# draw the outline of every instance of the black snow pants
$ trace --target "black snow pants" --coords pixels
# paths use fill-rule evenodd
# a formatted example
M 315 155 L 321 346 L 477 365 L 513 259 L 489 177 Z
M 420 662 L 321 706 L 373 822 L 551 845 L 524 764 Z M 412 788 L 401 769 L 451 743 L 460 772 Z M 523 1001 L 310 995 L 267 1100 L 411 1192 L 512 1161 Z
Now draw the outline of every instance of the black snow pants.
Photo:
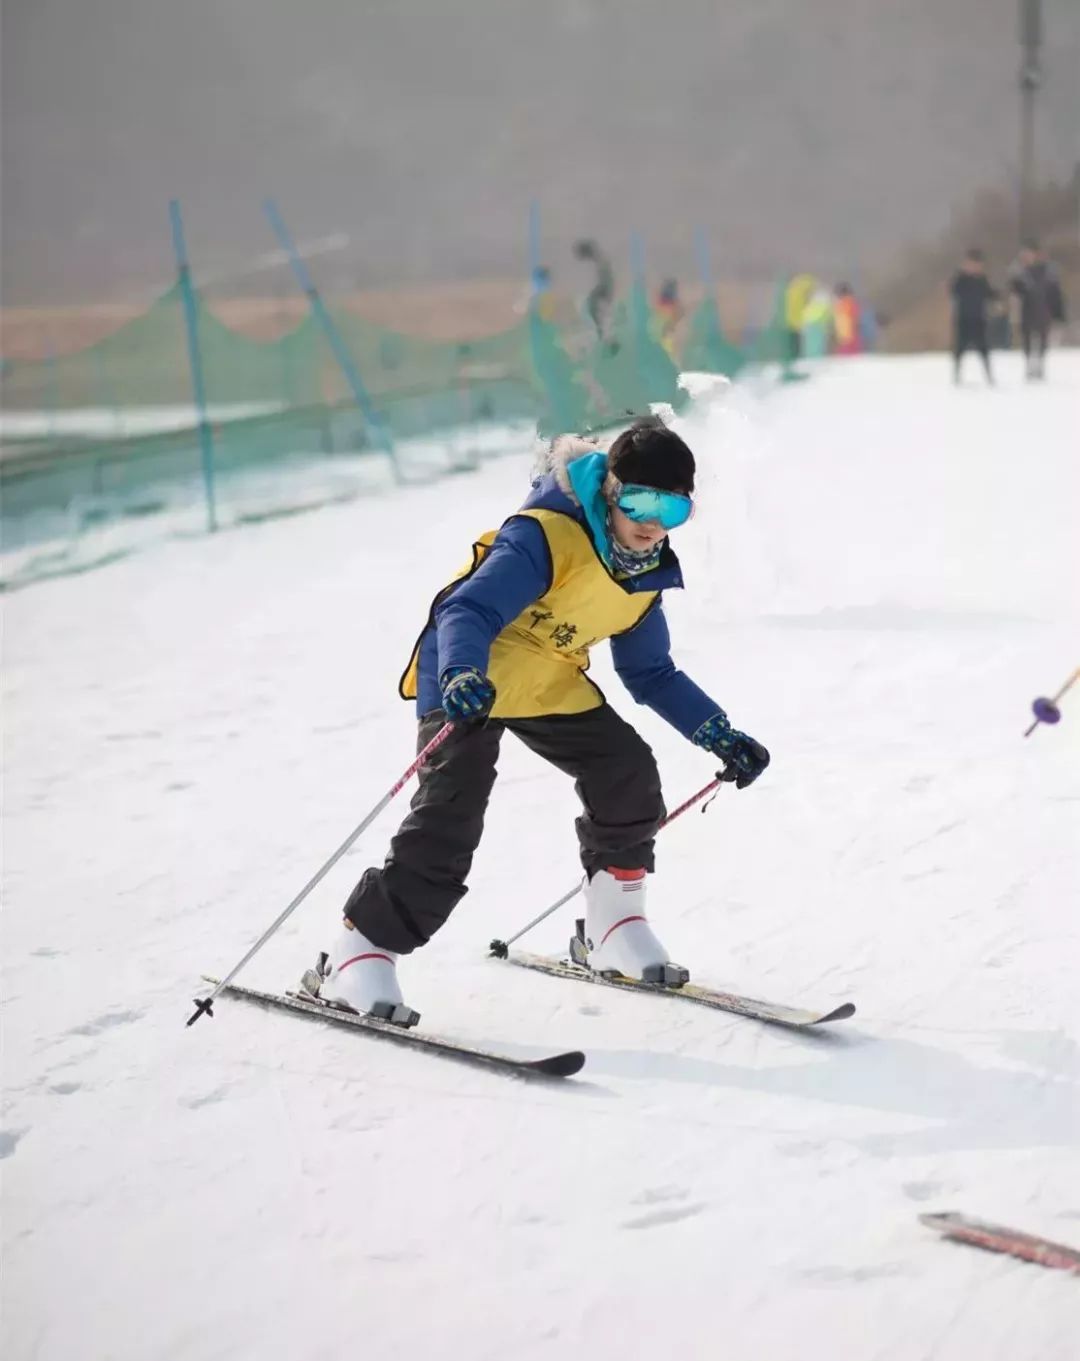
M 1022 321 L 1021 330 L 1022 346 L 1025 357 L 1027 377 L 1042 377 L 1044 372 L 1046 351 L 1048 347 L 1050 326 L 1049 319 L 1040 318 L 1035 320 L 1028 319 Z
M 987 378 L 992 383 L 992 373 L 989 352 L 988 328 L 985 319 L 962 317 L 954 322 L 953 345 L 954 377 L 959 381 L 961 360 L 966 351 L 974 350 L 980 355 Z
M 483 830 L 485 812 L 495 777 L 502 732 L 507 728 L 533 751 L 573 778 L 584 810 L 576 822 L 582 864 L 588 873 L 607 867 L 654 869 L 653 838 L 665 814 L 658 771 L 652 751 L 636 731 L 606 704 L 582 714 L 499 720 L 453 733 L 419 772 L 419 787 L 381 868 L 368 868 L 346 903 L 345 916 L 376 945 L 406 954 L 423 944 L 443 925 L 466 891 L 466 879 Z M 419 725 L 418 752 L 436 734 L 447 718 L 441 709 L 425 715 Z

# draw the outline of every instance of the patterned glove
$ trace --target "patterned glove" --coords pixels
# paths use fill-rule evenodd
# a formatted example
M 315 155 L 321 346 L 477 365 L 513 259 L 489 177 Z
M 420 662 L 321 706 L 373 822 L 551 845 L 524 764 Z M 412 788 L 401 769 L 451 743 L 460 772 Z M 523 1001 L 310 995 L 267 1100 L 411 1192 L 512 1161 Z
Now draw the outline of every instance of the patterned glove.
M 728 782 L 734 781 L 738 789 L 746 788 L 763 772 L 770 762 L 770 754 L 764 746 L 746 734 L 732 728 L 725 713 L 721 711 L 701 725 L 692 738 L 693 743 L 721 758 L 725 766 L 721 779 Z
M 440 677 L 443 707 L 450 720 L 463 725 L 481 723 L 488 717 L 495 702 L 496 690 L 488 678 L 472 667 L 449 667 Z

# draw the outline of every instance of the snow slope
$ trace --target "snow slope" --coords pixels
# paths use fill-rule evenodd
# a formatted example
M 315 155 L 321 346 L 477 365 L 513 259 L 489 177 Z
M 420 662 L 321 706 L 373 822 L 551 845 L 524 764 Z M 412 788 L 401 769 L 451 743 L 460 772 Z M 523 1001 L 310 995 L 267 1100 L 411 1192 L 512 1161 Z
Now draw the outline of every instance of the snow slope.
M 528 1054 L 574 1045 L 589 1053 L 582 1078 L 556 1087 L 523 1085 L 234 1003 L 185 1030 L 199 971 L 228 968 L 409 762 L 413 722 L 394 685 L 433 590 L 524 493 L 528 458 L 511 456 L 473 475 L 203 539 L 165 544 L 102 570 L 29 588 L 7 598 L 4 977 L 3 1344 L 12 1361 L 334 1361 L 338 1357 L 602 1358 L 644 1354 L 828 1361 L 1063 1361 L 1076 1355 L 1080 1294 L 1075 1278 L 944 1243 L 916 1222 L 923 1209 L 960 1209 L 1073 1243 L 1080 1241 L 1080 1059 L 1076 1015 L 1080 694 L 1067 698 L 1063 724 L 1021 740 L 1033 696 L 1052 692 L 1080 661 L 1076 425 L 1080 354 L 1055 354 L 1047 384 L 1030 389 L 1006 357 L 998 391 L 949 387 L 944 357 L 842 361 L 764 400 L 742 390 L 685 423 L 703 462 L 701 511 L 679 540 L 691 590 L 669 605 L 679 658 L 775 756 L 766 778 L 666 832 L 650 902 L 671 948 L 701 979 L 792 1004 L 857 1000 L 859 1015 L 829 1035 L 799 1036 L 686 1006 L 534 977 L 485 958 L 488 938 L 510 932 L 576 879 L 569 785 L 509 738 L 471 894 L 440 938 L 402 967 L 408 996 L 432 1027 Z M 315 954 L 361 868 L 382 855 L 393 809 L 248 969 L 253 984 L 290 985 Z M 709 761 L 640 709 L 674 804 L 711 777 Z M 557 950 L 570 930 L 570 911 L 526 942 Z

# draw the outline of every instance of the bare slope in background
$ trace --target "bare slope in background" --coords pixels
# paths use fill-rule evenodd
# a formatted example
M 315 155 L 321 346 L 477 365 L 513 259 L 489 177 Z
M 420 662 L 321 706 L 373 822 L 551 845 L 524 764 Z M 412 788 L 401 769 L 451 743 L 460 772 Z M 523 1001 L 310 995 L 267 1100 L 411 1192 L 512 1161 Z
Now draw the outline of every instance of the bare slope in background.
M 456 277 L 516 275 L 523 268 L 526 207 L 534 194 L 545 206 L 545 253 L 569 276 L 568 246 L 577 233 L 594 231 L 622 256 L 631 225 L 645 233 L 656 268 L 687 269 L 694 223 L 707 224 L 727 267 L 764 275 L 797 263 L 839 272 L 937 229 L 977 185 L 1009 182 L 1015 162 L 1015 0 L 908 0 L 901 6 L 858 0 L 683 0 L 661 7 L 648 0 L 479 0 L 349 4 L 344 0 L 185 0 L 11 0 L 3 17 L 4 289 L 7 304 L 127 299 L 172 273 L 164 204 L 174 194 L 186 203 L 192 250 L 202 270 L 234 269 L 273 244 L 257 209 L 261 195 L 275 191 L 299 235 L 348 232 L 352 248 L 323 262 L 321 276 L 336 291 Z M 1046 0 L 1047 81 L 1039 128 L 1042 172 L 1064 174 L 1075 157 L 1080 111 L 1080 11 L 1071 0 Z

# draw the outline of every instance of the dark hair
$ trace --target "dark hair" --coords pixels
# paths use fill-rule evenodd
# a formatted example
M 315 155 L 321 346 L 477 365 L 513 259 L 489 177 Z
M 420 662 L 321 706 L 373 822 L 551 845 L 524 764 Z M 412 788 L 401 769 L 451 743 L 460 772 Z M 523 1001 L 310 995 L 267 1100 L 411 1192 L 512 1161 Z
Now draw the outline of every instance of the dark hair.
M 664 490 L 686 494 L 693 493 L 696 467 L 693 454 L 682 438 L 668 428 L 659 416 L 650 415 L 637 419 L 614 440 L 607 455 L 608 470 L 622 483 L 637 483 Z
M 983 262 L 984 258 L 984 253 L 982 249 L 974 247 L 967 249 L 966 258 L 975 261 Z
M 1039 252 L 1041 248 L 1038 239 L 1033 237 L 1027 237 L 1022 243 L 1022 248 L 1035 253 Z

